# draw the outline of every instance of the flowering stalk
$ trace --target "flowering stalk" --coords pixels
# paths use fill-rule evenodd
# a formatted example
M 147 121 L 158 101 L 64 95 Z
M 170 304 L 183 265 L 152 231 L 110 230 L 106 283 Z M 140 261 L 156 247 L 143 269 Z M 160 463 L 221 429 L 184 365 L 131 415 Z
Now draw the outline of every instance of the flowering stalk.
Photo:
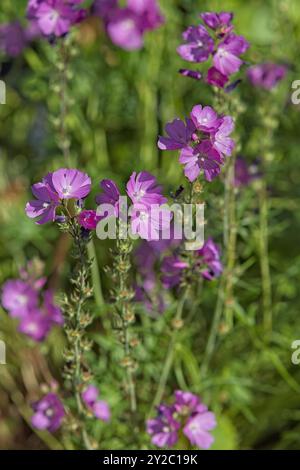
M 132 347 L 134 343 L 131 339 L 129 328 L 134 321 L 135 317 L 132 307 L 131 301 L 134 296 L 134 292 L 129 288 L 129 274 L 131 267 L 130 257 L 133 247 L 132 242 L 129 238 L 122 240 L 119 235 L 116 242 L 116 249 L 112 272 L 112 278 L 116 281 L 117 286 L 114 291 L 115 309 L 117 321 L 115 327 L 120 333 L 120 340 L 123 345 L 124 353 L 122 364 L 126 371 L 127 381 L 127 389 L 130 399 L 130 409 L 132 413 L 136 412 L 137 406 L 135 385 L 134 376 L 135 363 L 132 357 Z
M 165 389 L 172 366 L 173 362 L 175 349 L 180 329 L 183 327 L 182 315 L 185 302 L 188 296 L 190 286 L 187 284 L 178 303 L 176 314 L 172 322 L 173 329 L 170 340 L 166 357 L 163 368 L 161 373 L 157 390 L 153 401 L 150 409 L 149 416 L 153 413 L 153 409 L 160 403 L 163 397 Z
M 72 51 L 69 37 L 58 39 L 57 50 L 55 60 L 55 65 L 57 72 L 57 74 L 54 79 L 53 89 L 59 98 L 59 108 L 58 115 L 53 120 L 53 124 L 57 133 L 57 143 L 63 155 L 66 166 L 70 166 L 70 141 L 67 133 L 66 120 L 68 113 L 68 82 L 70 78 L 70 73 L 68 69 L 70 60 L 71 52 Z
M 266 181 L 263 177 L 260 181 L 259 196 L 259 245 L 260 265 L 262 285 L 263 322 L 264 328 L 266 333 L 270 333 L 272 330 L 272 289 L 269 259 L 268 236 L 268 194 Z M 276 107 L 266 99 L 259 111 L 260 116 L 264 133 L 264 137 L 262 145 L 263 163 L 262 161 L 266 173 L 266 163 L 273 158 L 272 151 L 272 144 L 274 132 L 277 126 Z

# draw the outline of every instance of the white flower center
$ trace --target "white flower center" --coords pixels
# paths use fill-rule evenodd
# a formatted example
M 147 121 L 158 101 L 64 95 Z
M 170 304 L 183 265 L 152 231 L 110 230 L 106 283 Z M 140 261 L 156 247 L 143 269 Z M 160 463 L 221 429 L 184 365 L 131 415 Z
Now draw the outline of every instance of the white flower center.
M 24 306 L 27 302 L 27 297 L 24 295 L 21 294 L 17 296 L 17 300 L 20 305 Z
M 134 198 L 138 200 L 139 201 L 146 193 L 146 191 L 142 189 L 139 191 L 135 191 L 133 194 Z
M 62 189 L 63 194 L 66 196 L 70 195 L 72 190 L 72 187 L 70 185 L 66 186 L 66 187 Z

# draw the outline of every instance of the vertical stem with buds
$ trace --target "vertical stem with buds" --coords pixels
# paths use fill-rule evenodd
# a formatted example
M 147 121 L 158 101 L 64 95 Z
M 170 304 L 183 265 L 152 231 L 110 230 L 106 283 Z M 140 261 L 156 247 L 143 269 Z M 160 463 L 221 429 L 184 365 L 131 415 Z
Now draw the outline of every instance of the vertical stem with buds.
M 86 379 L 91 377 L 88 367 L 84 360 L 84 352 L 90 349 L 91 345 L 86 336 L 86 328 L 91 324 L 92 319 L 85 307 L 88 300 L 92 295 L 92 290 L 89 284 L 91 265 L 87 255 L 87 245 L 88 239 L 85 238 L 80 227 L 75 218 L 71 216 L 66 205 L 65 209 L 67 216 L 66 222 L 61 228 L 69 232 L 73 239 L 74 247 L 74 257 L 76 261 L 76 266 L 71 281 L 73 286 L 73 290 L 70 296 L 65 296 L 63 308 L 65 320 L 65 329 L 68 343 L 65 352 L 65 362 L 64 375 L 69 384 L 76 402 L 71 408 L 75 428 L 80 432 L 82 443 L 85 448 L 90 450 L 93 448 L 89 437 L 87 433 L 85 423 L 86 415 L 81 396 L 82 387 Z
M 55 65 L 57 73 L 54 79 L 53 90 L 58 97 L 59 101 L 58 105 L 59 107 L 58 111 L 53 119 L 53 124 L 55 128 L 57 137 L 57 143 L 63 155 L 66 166 L 70 166 L 70 140 L 68 135 L 66 122 L 68 113 L 68 84 L 70 77 L 70 69 L 69 71 L 70 58 L 73 50 L 70 41 L 70 37 L 65 38 L 61 38 L 58 43 L 57 48 L 56 61 Z

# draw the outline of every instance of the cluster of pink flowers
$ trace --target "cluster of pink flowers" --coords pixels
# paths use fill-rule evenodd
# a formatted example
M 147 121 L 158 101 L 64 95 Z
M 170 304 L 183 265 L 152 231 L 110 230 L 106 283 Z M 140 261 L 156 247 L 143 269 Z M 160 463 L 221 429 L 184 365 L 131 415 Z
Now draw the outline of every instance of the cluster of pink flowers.
M 156 0 L 127 0 L 127 5 L 123 8 L 119 7 L 118 0 L 96 0 L 93 8 L 94 14 L 99 15 L 105 22 L 107 32 L 112 42 L 116 45 L 126 50 L 132 50 L 139 49 L 143 46 L 145 33 L 159 27 L 165 21 L 160 11 Z
M 185 436 L 189 441 L 191 445 L 198 448 L 207 449 L 212 445 L 214 439 L 210 432 L 216 425 L 215 414 L 207 410 L 207 406 L 202 403 L 198 396 L 191 393 L 178 390 L 174 395 L 174 403 L 170 405 L 161 404 L 157 409 L 158 413 L 157 417 L 147 421 L 147 431 L 152 437 L 152 442 L 155 446 L 172 448 L 178 441 L 180 430 Z
M 271 90 L 286 76 L 288 69 L 286 65 L 277 64 L 269 62 L 258 64 L 253 66 L 249 68 L 247 72 L 247 76 L 251 84 L 256 87 L 262 88 L 266 90 Z
M 129 211 L 130 223 L 131 230 L 133 235 L 139 235 L 142 239 L 151 240 L 159 239 L 162 232 L 169 227 L 172 215 L 168 209 L 162 206 L 168 201 L 162 194 L 162 188 L 158 185 L 155 177 L 147 172 L 141 172 L 139 173 L 133 172 L 128 181 L 126 187 L 127 194 L 132 204 Z M 108 215 L 118 217 L 120 212 L 119 202 L 121 194 L 116 184 L 111 180 L 104 180 L 99 184 L 103 192 L 96 197 L 97 204 L 108 204 L 113 208 L 113 212 Z
M 155 177 L 147 172 L 133 172 L 126 186 L 127 194 L 132 204 L 129 210 L 130 226 L 133 235 L 138 235 L 142 238 L 148 240 L 161 238 L 159 234 L 169 227 L 172 216 L 171 212 L 162 205 L 168 201 L 162 194 L 162 188 L 158 185 Z M 88 175 L 75 169 L 61 169 L 49 174 L 42 181 L 32 186 L 32 191 L 36 199 L 28 202 L 25 209 L 27 216 L 31 218 L 37 218 L 37 224 L 43 224 L 50 221 L 64 221 L 65 216 L 57 215 L 57 209 L 61 208 L 64 201 L 70 199 L 77 200 L 79 205 L 83 205 L 83 200 L 89 193 L 91 189 L 91 180 Z M 86 230 L 94 230 L 101 219 L 121 216 L 119 207 L 121 194 L 116 184 L 111 180 L 104 179 L 99 185 L 103 192 L 96 197 L 96 202 L 103 207 L 102 215 L 97 215 L 96 210 L 82 210 L 77 217 L 79 224 Z
M 12 317 L 19 319 L 19 331 L 28 336 L 35 341 L 41 341 L 45 339 L 53 326 L 58 325 L 62 325 L 64 321 L 61 310 L 54 301 L 53 291 L 49 289 L 45 289 L 45 285 L 47 281 L 46 277 L 37 278 L 34 271 L 34 267 L 33 263 L 28 263 L 27 269 L 20 269 L 20 278 L 6 281 L 2 288 L 2 304 Z
M 69 32 L 72 26 L 83 20 L 86 16 L 86 10 L 79 8 L 84 0 L 29 0 L 27 7 L 27 18 L 36 23 L 41 33 L 46 36 L 54 36 L 59 37 L 63 36 Z
M 166 130 L 168 137 L 159 136 L 158 147 L 162 150 L 181 150 L 179 160 L 185 167 L 184 172 L 186 177 L 192 182 L 196 180 L 199 174 L 203 172 L 206 180 L 211 181 L 220 173 L 221 167 L 225 162 L 225 157 L 231 155 L 234 148 L 234 141 L 229 137 L 234 128 L 234 123 L 231 116 L 226 116 L 218 115 L 216 111 L 209 106 L 195 105 L 189 117 L 185 122 L 179 119 L 175 119 L 166 125 Z
M 186 61 L 197 63 L 202 63 L 208 61 L 211 56 L 213 65 L 209 68 L 206 77 L 206 82 L 217 87 L 223 88 L 229 80 L 230 76 L 238 72 L 241 66 L 245 62 L 239 57 L 247 51 L 249 44 L 243 36 L 236 35 L 233 31 L 232 19 L 234 14 L 227 12 L 216 13 L 212 12 L 201 13 L 200 16 L 204 24 L 200 24 L 196 26 L 190 26 L 183 34 L 184 44 L 180 45 L 177 50 L 178 54 Z M 202 79 L 202 74 L 198 71 L 183 69 L 180 71 L 183 75 L 198 79 Z

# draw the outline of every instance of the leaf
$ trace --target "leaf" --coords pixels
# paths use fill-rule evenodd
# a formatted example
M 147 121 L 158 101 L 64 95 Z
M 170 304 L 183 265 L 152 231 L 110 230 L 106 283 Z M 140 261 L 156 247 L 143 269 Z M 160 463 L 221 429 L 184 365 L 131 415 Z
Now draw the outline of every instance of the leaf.
M 238 447 L 238 437 L 237 432 L 231 420 L 226 416 L 218 416 L 217 419 L 217 426 L 212 433 L 215 439 L 215 440 L 210 450 L 236 450 Z

